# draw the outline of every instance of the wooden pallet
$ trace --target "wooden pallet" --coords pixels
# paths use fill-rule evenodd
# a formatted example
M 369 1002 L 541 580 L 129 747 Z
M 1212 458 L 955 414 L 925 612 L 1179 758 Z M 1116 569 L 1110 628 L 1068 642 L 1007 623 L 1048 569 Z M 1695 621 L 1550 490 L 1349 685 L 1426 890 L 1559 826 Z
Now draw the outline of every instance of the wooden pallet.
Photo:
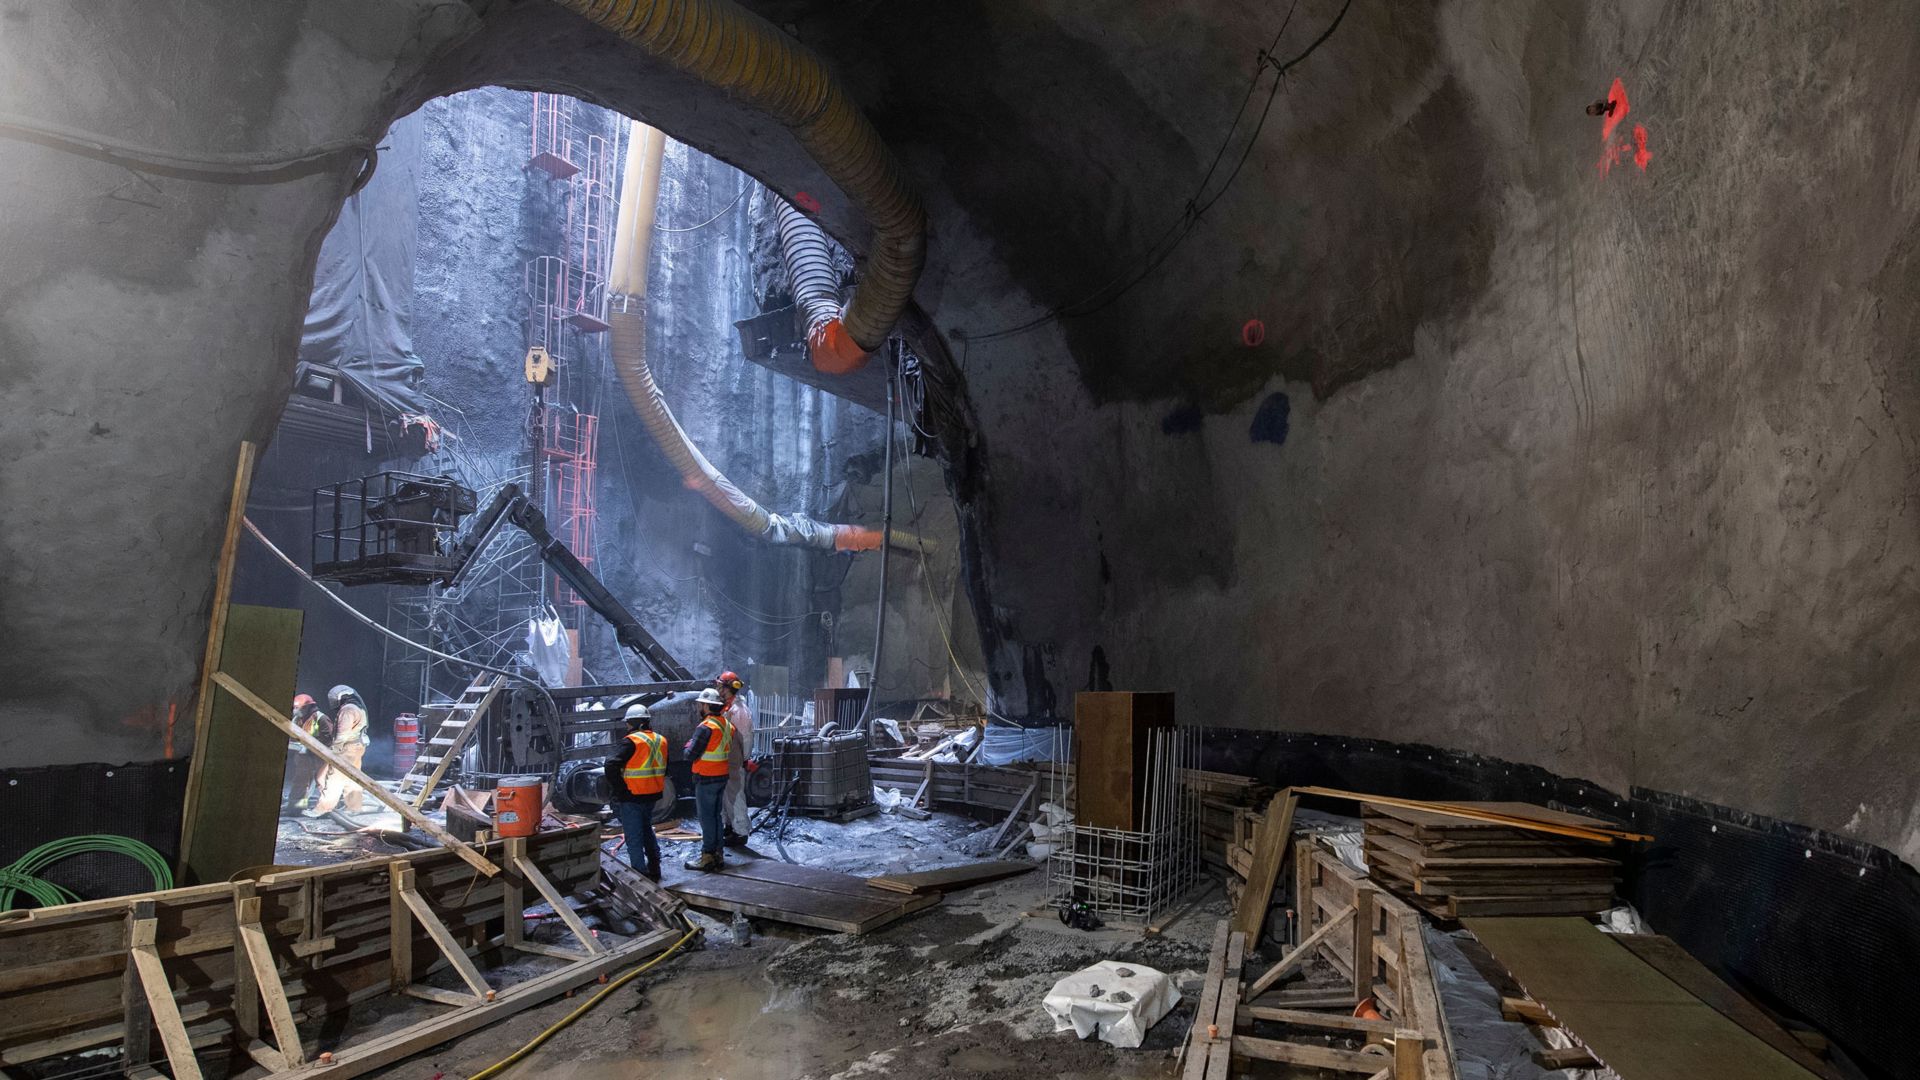
M 480 851 L 503 865 L 497 876 L 486 878 L 445 848 L 284 872 L 249 882 L 203 885 L 12 913 L 0 919 L 0 1066 L 117 1044 L 133 1048 L 132 1061 L 149 1061 L 149 1036 L 159 1034 L 177 1076 L 193 1075 L 190 1050 L 228 1043 L 272 1070 L 291 1067 L 308 1057 L 291 1025 L 306 1022 L 342 1022 L 353 1003 L 416 986 L 432 972 L 452 967 L 461 974 L 466 993 L 425 988 L 434 1001 L 455 993 L 464 1008 L 510 991 L 468 979 L 471 957 L 503 946 L 578 961 L 605 955 L 579 936 L 564 898 L 599 877 L 598 826 L 588 825 L 541 834 L 526 841 L 490 841 Z M 576 932 L 577 949 L 564 950 L 525 941 L 519 917 L 527 904 L 557 898 L 555 910 Z
M 859 877 L 768 859 L 729 861 L 724 870 L 713 872 L 691 871 L 669 863 L 663 874 L 663 885 L 688 905 L 710 911 L 735 912 L 779 922 L 861 935 L 940 902 L 941 894 L 901 895 L 871 888 Z

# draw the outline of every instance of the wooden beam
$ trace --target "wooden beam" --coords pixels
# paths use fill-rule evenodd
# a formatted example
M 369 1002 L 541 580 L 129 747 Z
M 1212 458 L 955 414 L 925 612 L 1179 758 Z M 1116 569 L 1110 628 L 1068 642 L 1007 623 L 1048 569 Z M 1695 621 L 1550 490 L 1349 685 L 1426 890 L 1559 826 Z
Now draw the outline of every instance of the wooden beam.
M 1353 909 L 1351 941 L 1351 979 L 1356 999 L 1363 999 L 1372 993 L 1376 961 L 1373 950 L 1375 911 L 1373 899 L 1374 889 L 1369 885 L 1356 885 Z
M 1297 801 L 1292 789 L 1284 789 L 1273 797 L 1268 809 L 1254 836 L 1254 860 L 1249 869 L 1246 886 L 1239 899 L 1233 915 L 1233 928 L 1245 934 L 1252 946 L 1257 947 L 1270 903 L 1274 884 L 1283 866 L 1291 840 L 1292 820 Z
M 305 1060 L 298 1030 L 266 936 L 260 924 L 260 900 L 256 895 L 237 900 L 237 933 L 243 944 L 253 985 L 264 1002 L 275 1038 L 275 1048 L 285 1067 L 301 1065 Z
M 1361 1053 L 1354 1051 L 1245 1036 L 1235 1036 L 1232 1041 L 1232 1053 L 1246 1057 L 1285 1064 L 1369 1075 L 1374 1074 L 1384 1060 L 1378 1055 Z
M 214 682 L 267 721 L 307 748 L 409 822 L 438 841 L 480 872 L 490 877 L 499 873 L 499 867 L 418 811 L 302 729 L 235 680 L 222 672 L 214 674 Z
M 1037 772 L 1027 789 L 996 831 L 992 839 L 985 847 L 989 850 L 997 850 L 1003 857 L 1005 853 L 999 846 L 1007 831 L 1021 815 L 1038 790 L 1040 780 Z
M 122 1055 L 123 1069 L 129 1072 L 145 1066 L 151 1052 L 152 1021 L 146 1005 L 138 969 L 130 960 L 125 966 L 122 978 Z M 126 946 L 129 957 L 138 940 L 152 941 L 155 905 L 150 899 L 133 903 L 128 909 L 125 921 Z
M 251 441 L 241 441 L 216 570 L 211 618 L 195 702 L 194 723 L 194 742 L 181 817 L 183 829 L 176 869 L 189 867 L 191 831 L 201 797 L 199 770 L 211 715 L 213 677 L 219 670 L 239 538 L 258 448 Z
M 502 1020 L 612 972 L 637 963 L 667 949 L 681 936 L 671 931 L 659 931 L 634 940 L 604 954 L 517 984 L 498 995 L 494 1001 L 465 1008 L 336 1052 L 331 1063 L 316 1064 L 271 1075 L 267 1080 L 347 1080 L 404 1060 L 423 1051 Z
M 513 868 L 531 883 L 556 913 L 576 939 L 589 954 L 597 955 L 607 951 L 572 909 L 567 900 L 531 860 L 517 855 L 510 862 Z
M 1527 998 L 1503 997 L 1499 1000 L 1503 1018 L 1511 1021 L 1528 1023 L 1543 1027 L 1559 1027 L 1558 1023 L 1546 1009 L 1537 1002 Z
M 164 965 L 155 948 L 156 920 L 150 916 L 135 920 L 129 956 L 144 994 L 154 1027 L 158 1029 L 174 1080 L 201 1080 L 202 1076 L 176 1002 Z
M 1335 929 L 1340 928 L 1355 911 L 1354 905 L 1348 905 L 1331 917 L 1317 930 L 1298 945 L 1292 948 L 1285 956 L 1249 985 L 1242 996 L 1244 1000 L 1252 1000 L 1309 956 L 1315 947 L 1322 943 Z
M 1184 1055 L 1183 1080 L 1205 1080 L 1209 1056 L 1216 1042 L 1223 1037 L 1231 1039 L 1231 1029 L 1221 1033 L 1217 1026 L 1216 1017 L 1220 997 L 1232 991 L 1224 985 L 1227 956 L 1232 931 L 1229 920 L 1222 920 L 1217 926 L 1210 954 L 1209 968 L 1202 985 L 1202 991 L 1183 1051 Z
M 1237 1025 L 1238 996 L 1232 990 L 1240 984 L 1246 939 L 1245 934 L 1235 931 L 1230 935 L 1224 971 L 1214 1024 L 1222 1036 L 1230 1040 Z M 1216 1045 L 1208 1056 L 1205 1080 L 1231 1080 L 1231 1046 L 1230 1041 L 1226 1053 L 1220 1052 L 1223 1048 Z
M 1301 1026 L 1384 1035 L 1392 1035 L 1397 1027 L 1392 1021 L 1365 1019 L 1337 1013 L 1308 1011 L 1303 1009 L 1282 1008 L 1249 1004 L 1240 1007 L 1239 1012 L 1254 1019 Z
M 1393 1074 L 1394 1080 L 1422 1080 L 1422 1059 L 1426 1044 L 1421 1032 L 1401 1027 L 1394 1032 L 1394 1057 Z
M 504 889 L 504 939 L 508 948 L 518 949 L 525 940 L 525 897 L 524 878 L 510 873 L 502 878 Z M 504 839 L 503 861 L 511 868 L 525 858 L 527 848 L 526 837 L 513 837 Z
M 422 896 L 417 891 L 414 884 L 414 869 L 410 865 L 398 864 L 391 885 L 398 892 L 406 906 L 425 929 L 444 957 L 469 988 L 476 999 L 491 1000 L 495 994 L 464 949 Z M 404 918 L 389 929 L 394 938 L 412 937 Z

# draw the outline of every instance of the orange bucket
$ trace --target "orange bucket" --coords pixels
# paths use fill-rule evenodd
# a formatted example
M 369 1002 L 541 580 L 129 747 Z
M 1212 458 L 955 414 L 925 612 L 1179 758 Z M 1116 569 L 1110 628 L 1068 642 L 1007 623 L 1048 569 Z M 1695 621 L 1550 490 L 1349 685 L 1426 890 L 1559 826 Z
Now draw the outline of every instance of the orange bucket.
M 494 801 L 494 824 L 497 835 L 504 837 L 529 837 L 537 832 L 543 809 L 543 778 L 538 776 L 502 777 L 496 789 Z

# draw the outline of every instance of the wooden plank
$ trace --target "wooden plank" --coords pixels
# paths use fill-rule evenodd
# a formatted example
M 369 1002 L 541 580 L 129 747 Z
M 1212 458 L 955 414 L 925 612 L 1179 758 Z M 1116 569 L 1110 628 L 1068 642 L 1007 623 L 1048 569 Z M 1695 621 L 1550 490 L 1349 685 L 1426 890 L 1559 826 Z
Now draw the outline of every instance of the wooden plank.
M 986 846 L 987 850 L 999 851 L 1001 842 L 1007 831 L 1021 816 L 1039 788 L 1040 779 L 1037 773 L 1031 783 L 996 831 Z
M 1244 934 L 1236 931 L 1230 934 L 1223 974 L 1222 989 L 1218 997 L 1214 1022 L 1216 1029 L 1230 1040 L 1237 1026 L 1237 1010 L 1240 996 L 1232 991 L 1241 981 L 1246 939 Z M 1205 1080 L 1229 1080 L 1231 1064 L 1230 1041 L 1227 1054 L 1219 1052 L 1221 1048 L 1217 1043 L 1208 1054 Z
M 1202 984 L 1201 994 L 1184 1049 L 1184 1066 L 1181 1080 L 1206 1080 L 1209 1057 L 1214 1047 L 1223 1036 L 1230 1041 L 1233 1033 L 1230 1028 L 1223 1031 L 1216 1025 L 1220 998 L 1235 992 L 1235 988 L 1225 985 L 1225 976 L 1228 950 L 1233 932 L 1230 920 L 1222 920 L 1217 926 L 1209 956 L 1209 967 Z
M 215 673 L 214 682 L 244 703 L 262 718 L 300 742 L 371 795 L 449 849 L 480 872 L 490 877 L 500 873 L 497 866 L 361 771 L 334 753 L 327 747 L 225 673 Z
M 602 945 L 573 910 L 567 900 L 532 862 L 522 856 L 515 856 L 510 863 L 526 880 L 534 885 L 536 889 L 557 914 L 574 937 L 589 954 L 598 954 L 606 951 L 606 946 Z
M 1632 832 L 1608 825 L 1604 828 L 1568 825 L 1537 816 L 1519 817 L 1512 814 L 1476 808 L 1472 805 L 1414 800 L 1331 788 L 1302 786 L 1294 789 L 1299 794 L 1351 800 L 1380 806 L 1412 809 L 1440 815 L 1602 842 L 1618 840 L 1647 841 L 1654 839 L 1651 835 Z M 1532 808 L 1550 815 L 1556 814 L 1542 807 Z M 1531 804 L 1497 804 L 1512 806 L 1531 806 Z
M 692 873 L 666 882 L 667 890 L 695 907 L 734 912 L 795 924 L 860 935 L 940 901 L 939 893 L 908 896 L 868 888 L 861 878 L 766 860 L 750 860 L 713 873 Z
M 270 1076 L 267 1080 L 346 1080 L 404 1060 L 446 1042 L 502 1020 L 625 967 L 631 966 L 670 948 L 680 936 L 670 931 L 657 931 L 592 959 L 568 966 L 510 987 L 490 1002 L 461 1009 L 336 1052 L 331 1062 L 310 1065 Z
M 525 879 L 512 874 L 502 875 L 504 895 L 503 900 L 504 939 L 509 948 L 516 948 L 525 941 Z M 510 865 L 515 865 L 526 856 L 526 839 L 522 837 L 505 838 L 504 859 Z
M 192 796 L 192 816 L 181 818 L 180 878 L 185 882 L 225 882 L 239 870 L 273 861 L 287 753 L 285 739 L 253 719 L 246 708 L 228 695 L 214 693 L 204 733 L 196 737 L 190 767 L 190 783 L 199 785 L 205 796 Z M 291 702 L 294 691 L 304 616 L 300 610 L 233 604 L 224 622 L 225 642 L 221 651 L 223 672 L 266 700 Z
M 869 887 L 910 894 L 961 888 L 1003 879 L 1028 872 L 1036 868 L 1033 862 L 1013 860 L 997 860 L 965 864 L 935 870 L 888 874 L 865 879 Z
M 1349 1010 L 1358 1005 L 1348 986 L 1309 986 L 1291 987 L 1280 990 L 1269 990 L 1252 999 L 1250 1004 L 1263 1007 L 1311 1009 L 1336 1009 Z
M 1266 816 L 1254 833 L 1255 857 L 1247 876 L 1247 888 L 1242 893 L 1234 911 L 1233 926 L 1257 946 L 1271 900 L 1273 885 L 1283 865 L 1291 837 L 1293 814 L 1297 801 L 1292 789 L 1282 789 L 1270 802 Z
M 129 959 L 125 964 L 122 976 L 122 1061 L 128 1069 L 145 1065 L 151 1053 L 152 1023 L 139 973 Z M 152 941 L 155 905 L 153 900 L 142 900 L 128 908 L 124 920 L 124 955 L 129 958 L 137 943 Z
M 1365 839 L 1366 846 L 1384 849 L 1410 862 L 1418 869 L 1515 869 L 1524 870 L 1603 869 L 1610 872 L 1621 864 L 1618 860 L 1593 857 L 1484 856 L 1458 853 L 1442 854 L 1430 853 L 1425 845 L 1398 837 L 1386 835 L 1368 835 Z
M 1399 946 L 1402 966 L 1402 1010 L 1415 1018 L 1419 1031 L 1426 1037 L 1426 1047 L 1422 1055 L 1422 1065 L 1427 1080 L 1451 1080 L 1455 1076 L 1450 1032 L 1436 982 L 1429 963 L 1424 943 L 1423 920 L 1410 917 L 1402 922 Z
M 275 1052 L 283 1067 L 298 1065 L 305 1061 L 298 1031 L 268 942 L 260 923 L 260 899 L 250 896 L 236 898 L 237 933 L 242 943 L 247 963 L 236 966 L 236 1012 L 242 988 L 250 996 L 257 996 L 264 1003 L 275 1039 Z M 243 987 L 238 973 L 243 970 L 249 974 Z
M 158 1030 L 174 1080 L 200 1080 L 201 1074 L 163 963 L 154 948 L 155 920 L 150 917 L 136 920 L 130 954 L 154 1027 Z
M 1468 897 L 1448 896 L 1445 905 L 1447 916 L 1456 919 L 1492 916 L 1569 915 L 1591 914 L 1604 910 L 1613 904 L 1613 893 L 1552 897 L 1526 897 L 1506 896 Z
M 1422 1080 L 1422 1057 L 1425 1046 L 1425 1040 L 1419 1031 L 1405 1028 L 1395 1030 L 1393 1047 L 1394 1057 L 1393 1074 L 1394 1080 Z
M 1253 1059 L 1372 1076 L 1379 1068 L 1383 1059 L 1379 1056 L 1349 1050 L 1236 1035 L 1232 1040 L 1232 1053 Z
M 1658 935 L 1623 935 L 1613 937 L 1616 942 L 1706 1004 L 1805 1068 L 1831 1080 L 1840 1080 L 1839 1072 L 1747 998 L 1715 975 L 1706 966 L 1671 939 Z
M 1242 996 L 1246 1000 L 1252 1000 L 1311 955 L 1313 950 L 1335 931 L 1344 927 L 1356 909 L 1349 905 L 1330 918 L 1305 940 L 1287 952 L 1282 959 L 1273 965 L 1249 985 Z
M 1580 1046 L 1573 1046 L 1564 1048 L 1550 1048 L 1537 1051 L 1532 1055 L 1536 1063 L 1546 1070 L 1592 1069 L 1601 1063 L 1587 1048 Z
M 1515 1022 L 1522 1022 L 1544 1027 L 1559 1027 L 1558 1022 L 1542 1007 L 1532 999 L 1503 996 L 1500 1000 L 1500 1007 L 1503 1018 Z
M 220 551 L 215 565 L 214 588 L 209 627 L 194 702 L 194 740 L 181 817 L 182 831 L 177 869 L 186 880 L 201 813 L 202 792 L 207 789 L 206 778 L 201 775 L 212 716 L 212 676 L 222 668 L 233 573 L 258 447 L 252 441 L 240 442 L 236 468 L 230 492 Z M 284 754 L 280 760 L 284 782 Z
M 1249 1004 L 1240 1006 L 1239 1012 L 1254 1019 L 1299 1026 L 1386 1035 L 1392 1035 L 1397 1026 L 1391 1021 L 1369 1019 L 1328 1012 L 1317 1012 L 1294 1008 L 1285 1008 Z
M 495 993 L 450 930 L 415 889 L 412 867 L 396 867 L 393 884 L 413 916 L 428 933 L 442 955 L 451 965 L 476 998 L 489 1001 Z M 402 922 L 394 924 L 391 933 L 396 940 L 410 937 Z
M 1371 993 L 1376 967 L 1373 947 L 1375 914 L 1373 899 L 1375 890 L 1370 886 L 1356 887 L 1347 954 L 1351 965 L 1351 980 L 1355 998 L 1360 999 Z
M 1616 1073 L 1634 1080 L 1674 1080 L 1712 1076 L 1736 1076 L 1748 1080 L 1802 1080 L 1817 1075 L 1749 1032 L 1581 918 L 1471 918 L 1465 924 L 1534 999 Z

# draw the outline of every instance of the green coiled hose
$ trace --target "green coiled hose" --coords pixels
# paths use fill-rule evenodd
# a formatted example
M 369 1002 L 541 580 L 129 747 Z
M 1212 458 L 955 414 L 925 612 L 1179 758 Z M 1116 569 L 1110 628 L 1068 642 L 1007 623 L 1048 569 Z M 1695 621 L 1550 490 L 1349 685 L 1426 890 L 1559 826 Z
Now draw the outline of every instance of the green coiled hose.
M 98 834 L 65 838 L 35 847 L 11 865 L 0 869 L 0 911 L 14 910 L 19 895 L 24 894 L 42 908 L 80 900 L 69 890 L 40 878 L 40 873 L 54 864 L 72 857 L 89 853 L 117 854 L 133 859 L 149 872 L 155 890 L 171 889 L 174 885 L 171 869 L 165 858 L 149 845 L 129 837 L 107 834 Z

